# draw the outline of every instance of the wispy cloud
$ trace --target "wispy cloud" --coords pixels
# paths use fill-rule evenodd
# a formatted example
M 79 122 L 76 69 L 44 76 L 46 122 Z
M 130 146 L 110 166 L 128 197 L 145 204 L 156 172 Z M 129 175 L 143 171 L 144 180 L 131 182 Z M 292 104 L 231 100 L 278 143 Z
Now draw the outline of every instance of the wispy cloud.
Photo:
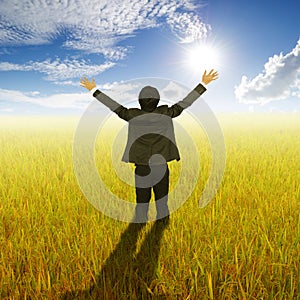
M 77 78 L 83 75 L 88 76 L 95 76 L 110 68 L 116 64 L 113 62 L 107 62 L 103 64 L 99 65 L 95 65 L 89 64 L 84 60 L 67 60 L 61 61 L 60 59 L 56 59 L 52 61 L 49 59 L 44 61 L 38 62 L 29 62 L 25 64 L 17 64 L 6 62 L 0 62 L 0 71 L 37 71 L 41 73 L 46 75 L 45 79 L 48 80 L 57 82 L 72 78 Z
M 26 103 L 34 104 L 38 106 L 67 109 L 72 108 L 84 110 L 93 98 L 89 92 L 73 93 L 63 93 L 50 95 L 44 95 L 38 91 L 25 92 L 17 90 L 0 89 L 0 102 L 3 101 L 8 105 L 2 109 L 10 108 L 12 103 L 21 103 L 26 105 Z M 113 99 L 126 107 L 139 107 L 138 100 L 138 95 L 141 89 L 144 85 L 144 82 L 134 81 L 121 81 L 119 82 L 106 83 L 98 86 L 101 90 Z M 169 102 L 178 101 L 186 95 L 186 90 L 175 82 L 171 82 L 160 89 L 160 93 L 162 102 L 167 101 Z M 104 110 L 108 109 L 101 104 L 99 104 L 99 108 Z
M 54 108 L 71 109 L 69 108 L 81 109 L 81 110 L 87 107 L 88 104 L 94 99 L 89 92 L 73 93 L 62 93 L 50 95 L 44 95 L 37 91 L 25 92 L 17 90 L 0 89 L 0 102 L 2 101 L 8 105 L 8 107 L 4 107 L 1 111 L 8 109 L 12 103 L 21 103 L 26 105 L 26 103 L 32 104 L 45 107 Z M 123 104 L 130 102 L 136 102 L 133 104 L 137 105 L 138 93 L 140 86 L 138 83 L 116 82 L 111 83 L 107 83 L 99 86 L 100 89 L 108 95 L 117 101 Z M 99 108 L 104 110 L 108 109 L 101 104 L 99 104 Z
M 211 29 L 211 27 L 200 20 L 198 16 L 192 13 L 179 13 L 175 12 L 167 17 L 167 22 L 170 26 L 174 34 L 179 38 L 180 42 L 185 43 L 190 43 L 201 39 L 207 36 L 208 33 Z
M 21 91 L 16 90 L 12 90 L 0 89 L 0 101 L 4 101 L 8 103 L 16 102 L 25 104 L 28 103 L 46 107 L 57 108 L 73 108 L 82 109 L 86 107 L 92 98 L 86 93 L 72 93 L 56 94 L 49 96 L 42 96 L 38 93 L 35 92 L 31 93 L 25 93 Z
M 79 85 L 79 81 L 65 80 L 67 81 L 54 81 L 53 83 L 57 85 L 64 86 L 74 86 L 78 87 Z
M 121 81 L 119 82 L 107 83 L 99 86 L 100 90 L 107 94 L 108 96 L 117 101 L 123 105 L 127 107 L 135 106 L 135 108 L 138 104 L 138 94 L 141 88 L 142 88 L 141 83 L 135 82 L 127 82 Z
M 268 62 L 264 66 L 264 71 L 251 80 L 246 76 L 242 76 L 241 83 L 235 89 L 235 97 L 242 103 L 258 103 L 262 104 L 277 100 L 281 100 L 286 99 L 291 96 L 300 96 L 300 82 L 299 78 L 300 70 L 300 38 L 297 44 L 293 50 L 286 55 L 280 54 L 269 58 Z
M 37 1 L 1 0 L 0 5 L 0 43 L 18 45 L 33 45 L 51 43 L 57 36 L 65 36 L 64 47 L 95 53 L 101 53 L 108 59 L 123 59 L 130 48 L 126 46 L 119 46 L 118 42 L 134 35 L 140 30 L 148 28 L 158 27 L 165 24 L 169 25 L 173 33 L 183 42 L 191 42 L 206 35 L 210 29 L 209 25 L 205 24 L 194 11 L 202 8 L 196 7 L 193 0 L 155 0 L 151 1 L 145 0 L 67 0 L 55 1 L 41 0 Z
M 40 107 L 58 109 L 62 111 L 72 109 L 76 109 L 76 111 L 81 112 L 89 105 L 91 101 L 95 101 L 91 94 L 85 90 L 83 92 L 75 93 L 59 93 L 51 95 L 46 95 L 41 92 L 36 90 L 25 92 L 17 90 L 0 89 L 0 105 L 2 101 L 2 106 L 0 112 L 12 112 L 11 107 L 16 103 L 22 104 L 22 106 L 26 112 L 26 104 L 30 104 L 30 111 L 38 113 L 40 108 Z M 143 80 L 133 80 L 131 81 L 120 81 L 110 82 L 98 85 L 99 89 L 113 99 L 128 108 L 133 107 L 139 108 L 138 96 L 140 91 L 147 83 Z M 151 78 L 149 84 L 157 87 L 159 91 L 161 100 L 160 105 L 171 105 L 181 100 L 186 96 L 189 90 L 176 82 L 157 81 L 157 78 Z M 109 109 L 99 102 L 99 108 L 96 112 L 109 112 Z M 69 81 L 70 85 L 76 82 Z

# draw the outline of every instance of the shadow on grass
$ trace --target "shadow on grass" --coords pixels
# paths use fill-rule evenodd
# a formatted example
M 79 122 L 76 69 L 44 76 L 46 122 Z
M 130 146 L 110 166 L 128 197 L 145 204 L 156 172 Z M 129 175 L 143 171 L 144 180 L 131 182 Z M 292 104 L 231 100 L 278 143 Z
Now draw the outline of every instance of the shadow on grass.
M 135 253 L 139 235 L 145 224 L 131 223 L 122 234 L 119 242 L 105 262 L 100 272 L 97 276 L 96 282 L 87 290 L 79 290 L 64 294 L 61 299 L 107 299 L 111 300 L 118 299 L 165 299 L 163 292 L 159 290 L 158 282 L 156 276 L 161 241 L 163 234 L 169 223 L 167 218 L 155 222 L 147 233 L 145 238 L 138 253 Z

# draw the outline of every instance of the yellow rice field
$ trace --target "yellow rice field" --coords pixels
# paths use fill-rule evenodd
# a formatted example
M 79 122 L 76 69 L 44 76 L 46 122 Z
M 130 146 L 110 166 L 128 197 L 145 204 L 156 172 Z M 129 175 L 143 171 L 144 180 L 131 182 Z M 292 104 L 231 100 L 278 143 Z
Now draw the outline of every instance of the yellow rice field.
M 152 222 L 144 226 L 130 224 L 112 219 L 95 209 L 83 195 L 77 183 L 72 164 L 72 141 L 78 119 L 74 117 L 0 117 L 0 299 L 300 299 L 300 118 L 299 114 L 283 115 L 262 114 L 220 115 L 218 119 L 223 130 L 226 146 L 226 168 L 222 184 L 215 197 L 206 207 L 199 209 L 198 203 L 211 163 L 209 146 L 203 132 L 197 130 L 193 132 L 201 160 L 201 175 L 196 188 L 184 205 L 171 214 L 169 226 Z M 135 191 L 133 187 L 128 187 L 111 172 L 109 130 L 106 130 L 107 139 L 96 141 L 96 163 L 114 194 L 134 202 Z M 181 163 L 171 162 L 170 188 L 174 189 L 180 172 Z M 184 139 L 178 136 L 179 150 L 184 150 Z M 124 166 L 124 172 L 131 174 L 133 167 Z

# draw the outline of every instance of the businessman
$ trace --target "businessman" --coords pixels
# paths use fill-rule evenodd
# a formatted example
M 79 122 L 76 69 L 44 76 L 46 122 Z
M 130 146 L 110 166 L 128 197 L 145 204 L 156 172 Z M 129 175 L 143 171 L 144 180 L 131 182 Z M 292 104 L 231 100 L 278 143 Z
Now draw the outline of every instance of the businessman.
M 157 213 L 156 220 L 169 221 L 168 195 L 169 189 L 169 173 L 168 162 L 174 160 L 180 161 L 180 155 L 176 143 L 172 118 L 179 116 L 183 110 L 192 105 L 207 89 L 207 85 L 218 78 L 218 72 L 212 69 L 210 72 L 204 72 L 202 76 L 202 82 L 197 85 L 186 97 L 172 106 L 164 105 L 158 106 L 160 98 L 159 91 L 155 88 L 150 86 L 146 86 L 141 89 L 138 99 L 141 108 L 127 108 L 123 106 L 98 89 L 93 78 L 91 82 L 86 78 L 82 78 L 80 82 L 81 86 L 89 90 L 95 98 L 124 120 L 128 122 L 128 135 L 127 142 L 123 156 L 122 161 L 135 164 L 135 178 L 136 200 L 137 203 L 134 222 L 139 223 L 143 223 L 147 221 L 147 217 L 152 188 L 154 193 Z

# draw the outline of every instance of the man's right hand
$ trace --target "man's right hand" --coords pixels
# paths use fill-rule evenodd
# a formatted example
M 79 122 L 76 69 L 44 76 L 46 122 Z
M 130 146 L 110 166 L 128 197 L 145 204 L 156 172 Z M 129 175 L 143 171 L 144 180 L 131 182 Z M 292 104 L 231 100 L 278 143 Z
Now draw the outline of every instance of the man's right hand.
M 85 78 L 81 78 L 80 83 L 81 86 L 89 90 L 90 91 L 94 88 L 96 87 L 95 79 L 93 77 L 92 81 L 89 81 L 88 78 L 84 77 Z
M 207 75 L 206 70 L 204 72 L 202 78 L 202 82 L 207 85 L 208 84 L 212 81 L 218 79 L 218 72 L 213 69 L 208 73 Z

